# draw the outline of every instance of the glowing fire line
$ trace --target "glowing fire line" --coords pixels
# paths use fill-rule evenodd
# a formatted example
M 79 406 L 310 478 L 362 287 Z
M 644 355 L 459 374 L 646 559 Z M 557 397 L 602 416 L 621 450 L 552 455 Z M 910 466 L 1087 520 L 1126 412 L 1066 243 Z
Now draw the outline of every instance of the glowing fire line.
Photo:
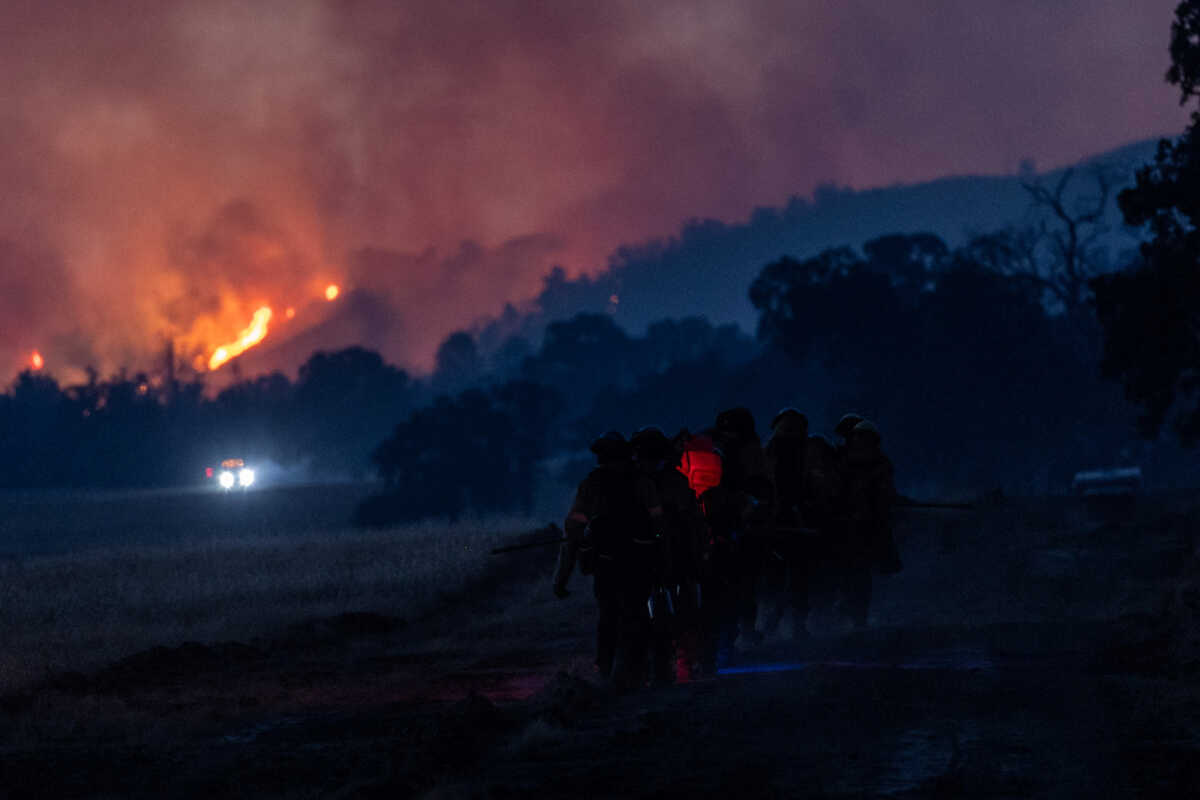
M 255 311 L 250 325 L 241 332 L 235 342 L 220 346 L 213 353 L 208 362 L 209 370 L 215 370 L 231 359 L 240 355 L 248 349 L 260 343 L 267 336 L 269 323 L 272 317 L 272 311 L 270 307 L 264 306 Z

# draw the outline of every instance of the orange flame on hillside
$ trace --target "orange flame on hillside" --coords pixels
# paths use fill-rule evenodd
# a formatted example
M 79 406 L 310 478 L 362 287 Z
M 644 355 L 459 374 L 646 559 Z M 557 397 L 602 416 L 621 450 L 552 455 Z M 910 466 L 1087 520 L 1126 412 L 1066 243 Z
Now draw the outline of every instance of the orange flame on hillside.
M 329 301 L 335 300 L 340 295 L 340 287 L 336 284 L 331 284 L 325 288 L 324 297 Z
M 30 360 L 30 366 L 32 370 L 37 371 L 41 370 L 46 365 L 43 357 L 38 350 L 34 350 L 31 355 Z
M 231 359 L 237 357 L 247 350 L 261 342 L 267 336 L 269 323 L 272 317 L 272 311 L 270 307 L 264 306 L 255 311 L 250 325 L 241 332 L 235 342 L 217 347 L 208 361 L 208 370 L 215 370 Z

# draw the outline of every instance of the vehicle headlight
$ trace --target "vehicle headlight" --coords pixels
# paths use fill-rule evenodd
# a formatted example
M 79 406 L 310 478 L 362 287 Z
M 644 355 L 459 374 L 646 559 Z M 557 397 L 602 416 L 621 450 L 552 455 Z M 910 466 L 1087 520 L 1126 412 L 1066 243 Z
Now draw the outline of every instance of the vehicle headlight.
M 233 472 L 224 469 L 218 476 L 218 482 L 221 487 L 225 489 L 231 489 L 235 484 L 235 477 Z
M 254 470 L 247 468 L 242 468 L 238 474 L 238 484 L 242 487 L 248 487 L 254 483 L 256 477 Z

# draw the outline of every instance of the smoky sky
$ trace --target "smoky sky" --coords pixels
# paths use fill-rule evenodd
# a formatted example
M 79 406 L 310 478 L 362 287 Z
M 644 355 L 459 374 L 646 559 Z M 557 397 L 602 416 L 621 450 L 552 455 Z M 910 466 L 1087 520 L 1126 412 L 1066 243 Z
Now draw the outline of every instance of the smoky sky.
M 668 235 L 689 217 L 737 218 L 828 181 L 861 189 L 953 174 L 1014 172 L 1024 158 L 1047 168 L 1141 138 L 1181 131 L 1186 118 L 1164 76 L 1173 0 L 1010 0 L 675 2 L 386 2 L 382 0 L 223 2 L 116 0 L 100 3 L 15 2 L 0 1 L 0 329 L 0 364 L 8 375 L 38 346 L 53 369 L 147 364 L 169 335 L 184 354 L 203 353 L 237 333 L 258 306 L 306 308 L 329 281 L 377 293 L 397 311 L 403 336 L 375 344 L 390 358 L 425 367 L 444 334 L 534 293 L 554 263 L 573 274 L 600 269 L 619 244 Z

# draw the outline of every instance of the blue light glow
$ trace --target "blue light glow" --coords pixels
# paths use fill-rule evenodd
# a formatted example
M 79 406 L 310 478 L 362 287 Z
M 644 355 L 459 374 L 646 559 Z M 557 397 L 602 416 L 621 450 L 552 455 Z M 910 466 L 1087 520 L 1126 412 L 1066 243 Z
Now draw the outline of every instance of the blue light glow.
M 803 662 L 794 663 L 780 663 L 738 666 L 721 668 L 716 671 L 718 675 L 752 674 L 797 671 L 806 668 L 810 664 Z

